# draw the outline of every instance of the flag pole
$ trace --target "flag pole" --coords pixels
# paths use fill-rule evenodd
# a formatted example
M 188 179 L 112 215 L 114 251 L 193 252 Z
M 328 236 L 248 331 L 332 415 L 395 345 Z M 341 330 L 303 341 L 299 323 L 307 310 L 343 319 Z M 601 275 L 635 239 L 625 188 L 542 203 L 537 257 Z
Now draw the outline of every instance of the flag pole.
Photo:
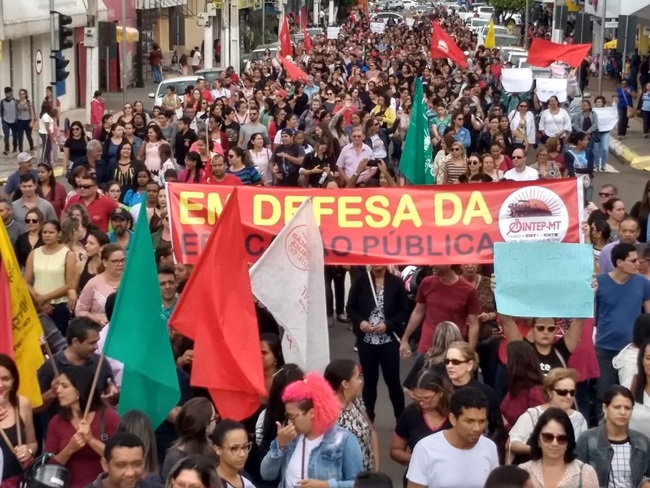
M 100 356 L 91 387 L 88 398 L 88 400 L 82 419 L 86 420 L 89 414 L 92 403 L 92 399 L 96 390 L 99 376 L 104 359 L 104 354 L 100 354 Z
M 55 378 L 57 378 L 60 374 L 57 367 L 56 363 L 54 359 L 54 355 L 48 343 L 46 338 L 45 338 L 43 346 L 45 349 L 49 359 L 51 362 Z

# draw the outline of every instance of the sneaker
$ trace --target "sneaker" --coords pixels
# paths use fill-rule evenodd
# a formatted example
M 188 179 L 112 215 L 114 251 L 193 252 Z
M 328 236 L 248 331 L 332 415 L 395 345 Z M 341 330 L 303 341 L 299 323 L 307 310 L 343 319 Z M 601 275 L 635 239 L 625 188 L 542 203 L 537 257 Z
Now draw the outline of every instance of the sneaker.
M 358 353 L 358 349 L 357 346 L 354 346 L 353 349 L 353 351 Z
M 345 313 L 341 314 L 338 314 L 337 316 L 337 320 L 341 322 L 348 322 L 348 319 Z

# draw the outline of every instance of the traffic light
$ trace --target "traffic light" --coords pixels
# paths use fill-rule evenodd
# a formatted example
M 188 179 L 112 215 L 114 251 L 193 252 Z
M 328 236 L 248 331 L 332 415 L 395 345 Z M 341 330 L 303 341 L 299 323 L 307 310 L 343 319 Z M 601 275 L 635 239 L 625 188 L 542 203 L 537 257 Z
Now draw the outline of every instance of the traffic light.
M 58 16 L 58 28 L 59 50 L 62 50 L 72 48 L 74 44 L 72 39 L 73 33 L 73 29 L 65 26 L 72 24 L 72 17 L 61 13 L 57 12 Z
M 62 57 L 56 57 L 55 62 L 56 67 L 55 72 L 55 81 L 58 82 L 64 81 L 70 74 L 65 69 L 70 62 L 70 61 L 61 56 Z

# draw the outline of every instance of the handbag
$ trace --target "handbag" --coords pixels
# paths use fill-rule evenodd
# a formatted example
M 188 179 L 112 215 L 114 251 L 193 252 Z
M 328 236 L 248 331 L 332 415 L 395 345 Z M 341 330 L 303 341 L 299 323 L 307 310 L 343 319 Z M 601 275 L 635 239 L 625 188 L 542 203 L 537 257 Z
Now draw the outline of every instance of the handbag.
M 627 118 L 634 118 L 636 114 L 636 112 L 633 106 L 632 107 L 631 105 L 626 107 L 626 112 Z

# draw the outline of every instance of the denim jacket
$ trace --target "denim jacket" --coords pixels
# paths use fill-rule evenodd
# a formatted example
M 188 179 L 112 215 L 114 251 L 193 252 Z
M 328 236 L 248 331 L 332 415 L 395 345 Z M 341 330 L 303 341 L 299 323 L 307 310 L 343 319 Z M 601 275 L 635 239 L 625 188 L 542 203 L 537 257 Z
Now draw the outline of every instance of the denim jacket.
M 596 471 L 600 486 L 608 486 L 614 452 L 612 447 L 607 437 L 606 428 L 602 426 L 592 428 L 581 434 L 577 441 L 577 458 L 593 467 Z M 639 486 L 645 477 L 650 477 L 650 439 L 643 434 L 633 430 L 627 430 L 631 449 L 630 465 L 632 477 L 632 488 Z
M 321 444 L 310 453 L 307 469 L 307 478 L 327 481 L 329 488 L 352 488 L 357 474 L 363 470 L 363 457 L 358 439 L 346 429 L 338 426 L 334 426 L 324 434 Z M 286 486 L 284 482 L 284 474 L 297 445 L 299 437 L 297 437 L 282 451 L 278 448 L 277 439 L 273 440 L 269 451 L 262 460 L 260 472 L 264 480 L 275 480 L 280 478 L 281 482 L 278 488 L 295 488 Z

